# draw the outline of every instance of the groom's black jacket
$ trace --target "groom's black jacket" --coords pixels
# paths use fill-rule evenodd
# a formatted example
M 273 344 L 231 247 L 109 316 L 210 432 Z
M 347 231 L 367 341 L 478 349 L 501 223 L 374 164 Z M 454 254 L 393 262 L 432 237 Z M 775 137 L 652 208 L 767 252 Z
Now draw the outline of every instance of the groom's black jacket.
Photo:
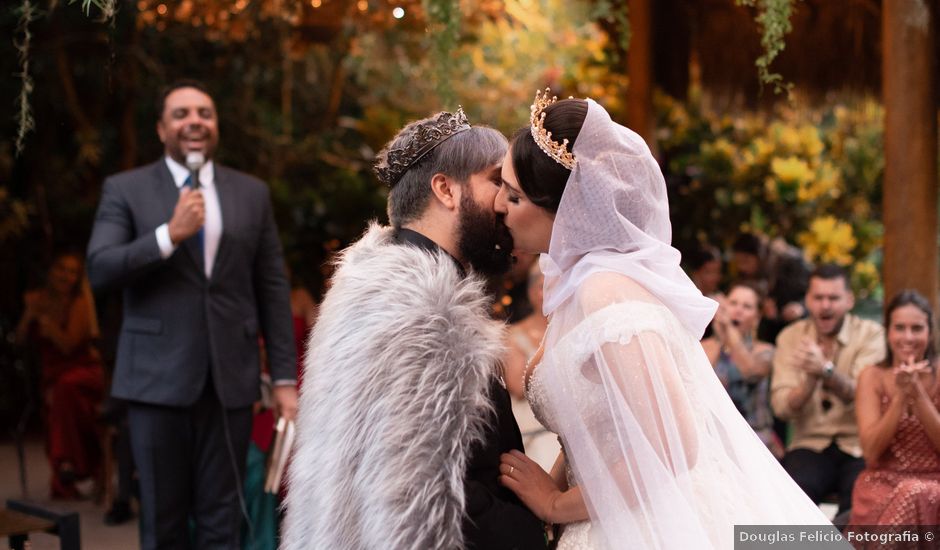
M 518 550 L 541 549 L 546 547 L 542 522 L 509 490 L 498 483 L 500 455 L 514 449 L 524 451 L 521 434 L 512 412 L 509 394 L 494 377 L 489 389 L 493 412 L 487 423 L 482 441 L 473 446 L 465 478 L 466 516 L 463 529 L 467 550 Z M 395 233 L 398 241 L 431 251 L 439 250 L 437 244 L 419 233 L 406 229 L 400 229 Z M 462 273 L 463 268 L 455 261 Z
M 520 431 L 512 413 L 510 397 L 507 391 L 494 379 L 490 388 L 490 395 L 494 410 L 494 416 L 488 424 L 483 440 L 473 448 L 466 476 L 466 493 L 468 517 L 463 525 L 467 548 L 479 550 L 502 549 L 541 549 L 546 547 L 542 522 L 529 511 L 513 493 L 498 483 L 500 455 L 514 449 L 524 451 Z

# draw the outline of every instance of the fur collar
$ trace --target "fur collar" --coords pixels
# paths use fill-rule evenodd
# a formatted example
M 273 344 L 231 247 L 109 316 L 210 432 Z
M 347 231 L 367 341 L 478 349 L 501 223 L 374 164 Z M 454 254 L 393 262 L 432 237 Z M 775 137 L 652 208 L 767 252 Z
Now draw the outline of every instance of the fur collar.
M 372 224 L 361 240 L 343 252 L 308 345 L 297 426 L 298 436 L 290 470 L 284 548 L 288 550 L 315 548 L 463 548 L 464 476 L 472 444 L 480 438 L 490 406 L 486 390 L 502 352 L 501 325 L 488 317 L 488 302 L 481 279 L 461 277 L 453 260 L 443 252 L 431 253 L 409 245 L 392 243 L 392 229 Z

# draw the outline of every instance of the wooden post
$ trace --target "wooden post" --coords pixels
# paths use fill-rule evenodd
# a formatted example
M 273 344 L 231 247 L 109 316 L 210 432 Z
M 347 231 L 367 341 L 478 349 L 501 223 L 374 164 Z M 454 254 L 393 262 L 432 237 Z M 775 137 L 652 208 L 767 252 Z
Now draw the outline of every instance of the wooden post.
M 628 7 L 631 35 L 627 57 L 627 66 L 629 81 L 627 96 L 627 126 L 643 137 L 652 150 L 656 154 L 652 96 L 652 10 L 650 0 L 628 0 Z
M 926 295 L 936 310 L 938 303 L 938 235 L 937 108 L 934 91 L 936 14 L 925 0 L 884 0 L 882 7 L 883 60 L 882 71 L 885 124 L 884 141 L 885 163 L 883 206 L 885 232 L 883 278 L 886 301 L 905 288 L 913 288 Z

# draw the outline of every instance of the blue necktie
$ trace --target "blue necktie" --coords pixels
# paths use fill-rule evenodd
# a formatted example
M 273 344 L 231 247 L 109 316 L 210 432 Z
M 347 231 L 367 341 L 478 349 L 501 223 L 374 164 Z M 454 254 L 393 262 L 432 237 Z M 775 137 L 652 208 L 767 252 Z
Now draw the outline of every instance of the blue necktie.
M 198 230 L 198 232 L 190 238 L 194 239 L 195 244 L 196 242 L 197 249 L 201 259 L 204 261 L 204 226 Z M 183 184 L 186 187 L 193 189 L 192 175 L 188 175 L 186 179 Z

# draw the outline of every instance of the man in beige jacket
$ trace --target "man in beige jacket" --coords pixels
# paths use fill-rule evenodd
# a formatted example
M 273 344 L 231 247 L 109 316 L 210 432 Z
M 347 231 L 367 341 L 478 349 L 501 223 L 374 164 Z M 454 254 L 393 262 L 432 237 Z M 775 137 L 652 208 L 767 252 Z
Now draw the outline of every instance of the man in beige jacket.
M 791 423 L 791 439 L 782 463 L 785 469 L 814 502 L 818 503 L 830 493 L 839 493 L 839 514 L 850 508 L 852 489 L 856 478 L 864 467 L 855 416 L 854 401 L 856 381 L 862 369 L 883 359 L 885 351 L 883 328 L 876 322 L 861 319 L 849 313 L 855 303 L 847 272 L 837 265 L 820 265 L 811 275 L 805 302 L 810 317 L 793 323 L 779 334 L 773 368 L 771 394 L 771 404 L 776 415 Z

